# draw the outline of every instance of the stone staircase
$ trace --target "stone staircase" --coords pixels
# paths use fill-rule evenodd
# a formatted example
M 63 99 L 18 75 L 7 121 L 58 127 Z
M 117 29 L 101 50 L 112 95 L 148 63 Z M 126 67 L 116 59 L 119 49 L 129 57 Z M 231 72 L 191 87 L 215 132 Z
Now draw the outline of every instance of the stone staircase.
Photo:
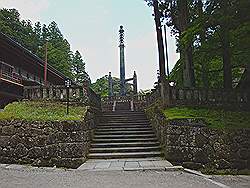
M 146 116 L 143 112 L 134 112 L 126 110 L 122 109 L 114 112 L 107 112 L 102 115 L 100 122 L 95 131 L 94 137 L 91 145 L 90 152 L 88 156 L 89 159 L 110 159 L 133 158 L 145 158 L 160 157 L 161 155 L 160 145 L 152 128 Z

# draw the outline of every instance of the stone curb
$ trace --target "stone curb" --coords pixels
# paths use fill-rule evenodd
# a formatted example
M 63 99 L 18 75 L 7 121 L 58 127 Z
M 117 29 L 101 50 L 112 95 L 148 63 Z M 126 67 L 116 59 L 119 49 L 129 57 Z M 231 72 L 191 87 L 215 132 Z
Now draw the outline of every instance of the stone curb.
M 202 173 L 198 171 L 185 168 L 184 167 L 184 172 L 185 172 L 196 175 L 209 179 L 213 178 L 211 177 L 213 176 L 202 174 Z
M 185 169 L 181 166 L 173 166 L 169 167 L 165 167 L 165 171 L 182 171 Z

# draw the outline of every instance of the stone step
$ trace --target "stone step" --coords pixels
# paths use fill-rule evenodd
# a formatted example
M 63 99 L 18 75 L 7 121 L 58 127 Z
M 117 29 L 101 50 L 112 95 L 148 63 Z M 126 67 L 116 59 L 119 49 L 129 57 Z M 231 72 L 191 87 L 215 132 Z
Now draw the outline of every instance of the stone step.
M 125 158 L 142 158 L 155 157 L 159 157 L 161 156 L 161 152 L 155 151 L 157 152 L 129 152 L 113 153 L 89 153 L 88 158 L 93 159 L 108 159 Z
M 108 118 L 123 119 L 133 118 L 138 119 L 146 119 L 148 118 L 144 115 L 131 115 L 133 114 L 125 116 L 123 115 L 103 115 L 98 117 L 100 118 L 104 118 L 104 119 Z
M 146 128 L 152 128 L 148 125 L 99 125 L 98 124 L 97 129 L 123 129 L 121 128 L 126 129 L 131 129 L 132 131 L 132 128 L 138 128 L 136 129 L 141 128 L 141 129 Z
M 150 124 L 150 121 L 146 120 L 135 119 L 133 120 L 134 119 L 124 120 L 119 120 L 109 119 L 105 120 L 101 119 L 100 122 L 101 123 L 136 123 L 134 122 L 139 123 L 145 123 Z
M 149 125 L 147 126 L 151 125 L 147 122 L 123 122 L 109 123 L 105 123 L 101 122 L 97 125 L 100 126 L 110 126 L 119 125 L 117 126 L 121 125 L 120 126 L 124 125 L 128 126 L 141 125 Z
M 123 139 L 128 138 L 146 138 L 144 139 L 149 138 L 154 138 L 156 137 L 155 134 L 143 134 L 127 135 L 121 135 L 123 134 L 117 135 L 109 135 L 105 134 L 107 135 L 96 135 L 95 134 L 94 139 L 110 139 L 125 138 Z
M 131 113 L 111 113 L 109 114 L 102 114 L 101 118 L 102 117 L 115 118 L 130 118 L 128 117 L 133 118 L 143 118 L 141 117 L 145 118 L 146 117 L 144 113 L 137 114 Z
M 115 111 L 113 112 L 103 112 L 103 115 L 124 115 L 128 114 L 133 115 L 144 115 L 146 114 L 142 111 L 121 111 L 117 112 Z
M 122 152 L 139 152 L 156 151 L 160 151 L 160 146 L 149 146 L 145 147 L 113 147 L 97 148 L 92 148 L 90 149 L 90 153 L 110 153 L 119 152 L 117 153 Z
M 120 127 L 116 128 L 108 128 L 98 127 L 96 128 L 96 132 L 119 132 L 132 131 L 130 132 L 135 131 L 150 131 L 154 130 L 149 126 L 145 126 L 147 127 L 142 128 L 144 127 L 140 128 L 142 127 L 132 127 L 124 128 Z
M 100 139 L 102 138 L 98 139 L 100 138 L 96 139 L 97 138 L 93 139 L 94 144 L 95 143 L 113 143 L 111 142 L 115 143 L 124 142 L 122 143 L 127 142 L 145 142 L 150 141 L 150 142 L 154 141 L 153 142 L 157 141 L 157 138 L 155 137 L 153 138 L 114 138 Z
M 154 134 L 154 131 L 153 130 L 149 130 L 143 131 L 145 130 L 140 131 L 142 130 L 133 131 L 132 129 L 132 131 L 126 130 L 128 131 L 124 131 L 118 130 L 120 131 L 113 131 L 112 129 L 109 131 L 97 130 L 95 131 L 95 135 L 129 135 L 144 134 Z
M 160 144 L 160 143 L 156 141 L 152 142 L 147 141 L 143 142 L 126 142 L 128 143 L 124 142 L 120 143 L 119 142 L 115 143 L 111 142 L 112 143 L 92 143 L 91 146 L 93 148 L 104 148 L 102 147 L 106 148 L 108 147 L 109 148 L 114 147 L 112 148 L 121 147 L 148 147 L 159 146 Z
M 135 115 L 130 114 L 126 115 L 103 115 L 99 117 L 100 119 L 104 118 L 104 119 L 108 118 L 123 119 L 143 119 L 148 118 L 146 116 L 142 114 L 143 115 Z

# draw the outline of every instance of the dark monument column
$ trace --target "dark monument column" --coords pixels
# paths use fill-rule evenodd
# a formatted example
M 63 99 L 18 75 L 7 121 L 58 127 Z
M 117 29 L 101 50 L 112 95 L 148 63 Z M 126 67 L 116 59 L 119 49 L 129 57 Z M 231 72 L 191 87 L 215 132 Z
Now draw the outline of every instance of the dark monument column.
M 134 71 L 133 80 L 133 93 L 136 94 L 137 94 L 137 78 L 136 71 Z
M 125 81 L 125 62 L 124 47 L 125 49 L 124 42 L 124 33 L 123 26 L 120 26 L 119 34 L 120 36 L 120 46 L 119 44 L 120 52 L 120 95 L 124 96 L 125 94 L 126 96 Z
M 109 97 L 113 96 L 113 82 L 111 74 L 111 72 L 109 72 L 108 82 L 109 90 L 109 94 L 108 92 Z

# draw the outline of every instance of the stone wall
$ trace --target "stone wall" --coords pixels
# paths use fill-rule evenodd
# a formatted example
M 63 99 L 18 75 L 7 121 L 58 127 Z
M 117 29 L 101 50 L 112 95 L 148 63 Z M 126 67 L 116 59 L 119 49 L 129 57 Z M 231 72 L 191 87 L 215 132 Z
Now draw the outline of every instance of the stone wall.
M 200 120 L 189 119 L 183 120 L 167 121 L 159 109 L 152 107 L 146 110 L 147 114 L 151 121 L 151 123 L 154 128 L 161 143 L 166 159 L 175 164 L 183 165 L 185 167 L 194 169 L 198 169 L 206 167 L 216 169 L 250 169 L 250 129 L 213 129 L 209 128 Z
M 36 166 L 51 166 L 72 168 L 76 168 L 84 162 L 86 158 L 95 126 L 98 120 L 95 115 L 98 111 L 92 109 L 88 109 L 85 118 L 80 121 L 45 122 L 37 122 L 39 121 L 30 122 L 17 120 L 7 121 L 0 121 L 0 163 L 30 164 Z

